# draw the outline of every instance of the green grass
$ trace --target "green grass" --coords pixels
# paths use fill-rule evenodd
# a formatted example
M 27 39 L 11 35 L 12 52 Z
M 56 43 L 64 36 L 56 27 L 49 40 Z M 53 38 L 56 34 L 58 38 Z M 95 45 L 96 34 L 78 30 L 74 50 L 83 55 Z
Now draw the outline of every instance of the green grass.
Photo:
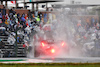
M 0 67 L 100 67 L 100 65 L 0 65 Z
M 15 61 L 26 61 L 22 59 L 17 59 L 19 60 L 0 60 L 0 62 L 4 62 Z
M 100 67 L 100 65 L 0 65 L 0 67 Z
M 84 64 L 80 63 L 81 64 L 78 63 L 74 64 L 76 63 L 72 64 L 74 63 L 55 63 L 57 64 L 53 63 L 54 64 L 47 63 L 49 64 L 43 63 L 45 64 L 41 63 L 37 63 L 39 64 L 0 64 L 0 67 L 100 67 L 100 63 L 94 64 L 96 63 L 91 64 L 87 63 Z

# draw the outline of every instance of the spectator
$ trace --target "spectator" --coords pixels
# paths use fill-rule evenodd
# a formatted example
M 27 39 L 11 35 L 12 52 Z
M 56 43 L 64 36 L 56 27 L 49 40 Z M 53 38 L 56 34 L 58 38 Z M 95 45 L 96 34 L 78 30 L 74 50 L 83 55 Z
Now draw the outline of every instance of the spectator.
M 28 18 L 31 18 L 31 11 L 29 9 L 28 14 Z
M 19 12 L 17 15 L 17 18 L 21 17 L 20 16 Z
M 5 21 L 6 9 L 4 6 L 2 10 L 2 15 L 3 15 L 2 19 L 3 25 Z
M 91 19 L 91 27 L 95 26 L 95 20 L 93 16 Z
M 2 19 L 2 13 L 0 11 L 0 19 Z
M 1 13 L 1 9 L 0 7 L 0 11 Z
M 0 11 L 0 27 L 2 23 L 2 13 Z
M 36 10 L 35 13 L 35 17 L 39 16 L 38 15 L 38 10 Z
M 2 15 L 4 15 L 5 17 L 6 13 L 6 8 L 4 6 L 2 10 Z
M 39 16 L 41 22 L 42 19 L 42 13 L 40 11 Z
M 2 41 L 1 37 L 0 39 L 0 43 Z
M 39 15 L 36 19 L 37 22 L 40 23 L 40 20 Z
M 0 44 L 0 49 L 3 49 L 5 44 L 1 39 Z
M 11 8 L 9 11 L 9 14 L 14 12 L 13 11 Z
M 24 42 L 23 45 L 24 49 L 26 46 Z
M 26 21 L 24 17 L 24 15 L 22 15 L 21 20 L 23 22 L 25 22 Z
M 48 22 L 47 21 L 47 14 L 45 12 L 44 17 L 44 23 Z
M 21 37 L 17 36 L 17 43 L 20 43 L 20 38 Z
M 22 17 L 25 17 L 25 13 L 24 14 L 23 12 Z

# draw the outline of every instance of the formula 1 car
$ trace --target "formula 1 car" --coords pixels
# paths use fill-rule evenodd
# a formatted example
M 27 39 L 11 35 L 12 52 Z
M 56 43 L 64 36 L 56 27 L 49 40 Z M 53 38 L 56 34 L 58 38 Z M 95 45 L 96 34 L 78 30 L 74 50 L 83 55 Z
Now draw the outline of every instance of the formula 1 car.
M 42 56 L 42 55 L 53 56 L 61 54 L 61 52 L 64 52 L 64 50 L 67 54 L 69 51 L 68 45 L 63 41 L 59 41 L 49 40 L 43 40 L 38 43 L 37 44 L 36 46 L 35 44 L 35 57 Z

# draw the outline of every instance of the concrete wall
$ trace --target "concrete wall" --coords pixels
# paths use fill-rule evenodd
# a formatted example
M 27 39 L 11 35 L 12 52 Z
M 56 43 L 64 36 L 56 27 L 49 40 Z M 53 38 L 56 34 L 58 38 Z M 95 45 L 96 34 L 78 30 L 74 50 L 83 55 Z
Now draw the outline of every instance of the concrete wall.
M 14 9 L 15 12 L 21 14 L 22 16 L 23 13 L 27 14 L 28 12 L 28 10 L 16 9 Z M 7 14 L 9 13 L 9 9 L 6 10 Z

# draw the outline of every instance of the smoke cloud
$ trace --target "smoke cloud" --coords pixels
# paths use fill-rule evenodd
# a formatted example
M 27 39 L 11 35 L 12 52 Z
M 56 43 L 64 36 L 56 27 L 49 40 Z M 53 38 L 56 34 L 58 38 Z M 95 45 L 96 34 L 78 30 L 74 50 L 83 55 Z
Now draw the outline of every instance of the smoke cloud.
M 91 48 L 93 48 L 94 41 L 89 38 L 87 42 L 84 37 L 85 36 L 92 37 L 87 34 L 91 31 L 86 31 L 86 29 L 84 27 L 86 23 L 84 22 L 84 18 L 77 18 L 77 16 L 81 15 L 81 16 L 87 13 L 83 13 L 83 11 L 78 13 L 78 11 L 72 15 L 70 11 L 71 11 L 70 9 L 66 9 L 60 8 L 62 9 L 57 9 L 57 11 L 59 12 L 55 13 L 56 17 L 56 19 L 51 22 L 50 21 L 51 27 L 51 32 L 53 33 L 48 33 L 48 36 L 49 35 L 53 37 L 50 39 L 53 39 L 55 41 L 59 41 L 61 40 L 65 42 L 68 48 L 68 52 L 66 49 L 65 47 L 65 49 L 59 48 L 60 51 L 58 52 L 62 52 L 54 56 L 42 55 L 38 57 L 52 58 L 52 57 L 56 58 L 60 58 L 75 57 L 87 57 L 92 55 L 88 53 L 87 49 L 90 49 L 86 46 L 89 44 L 91 45 L 89 46 L 91 50 Z M 47 34 L 45 34 L 45 31 L 38 30 L 37 35 L 37 36 L 41 37 L 41 35 L 43 39 L 46 39 L 44 35 L 47 35 Z M 32 53 L 34 53 L 35 46 L 34 48 L 34 45 L 30 54 L 31 57 L 33 57 Z M 83 27 L 78 27 L 77 24 L 81 24 L 82 26 Z M 39 45 L 39 41 L 38 40 L 36 44 L 35 42 L 35 45 Z M 35 41 L 32 41 L 32 43 L 33 45 Z

